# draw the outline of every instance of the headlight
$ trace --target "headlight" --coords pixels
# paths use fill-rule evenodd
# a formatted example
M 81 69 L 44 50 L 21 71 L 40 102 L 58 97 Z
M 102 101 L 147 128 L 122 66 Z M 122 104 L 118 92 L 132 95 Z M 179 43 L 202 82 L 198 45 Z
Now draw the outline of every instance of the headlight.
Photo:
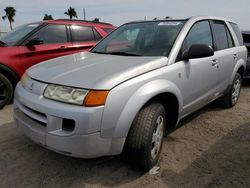
M 62 86 L 51 84 L 49 84 L 46 88 L 44 92 L 44 97 L 50 99 L 67 103 L 82 105 L 84 101 L 84 99 L 88 92 L 87 90 L 74 88 L 70 87 Z

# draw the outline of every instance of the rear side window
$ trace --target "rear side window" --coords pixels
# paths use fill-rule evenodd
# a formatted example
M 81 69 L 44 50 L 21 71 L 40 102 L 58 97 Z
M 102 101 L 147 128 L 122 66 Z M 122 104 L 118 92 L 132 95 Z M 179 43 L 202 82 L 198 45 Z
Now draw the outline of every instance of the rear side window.
M 232 36 L 228 28 L 226 26 L 227 35 L 228 39 L 228 44 L 230 49 L 231 48 L 235 46 L 234 43 Z
M 234 43 L 232 36 L 228 28 L 224 22 L 220 21 L 214 21 L 213 24 L 215 37 L 217 48 L 217 50 L 223 50 L 229 48 L 231 48 L 235 46 Z
M 236 35 L 239 42 L 240 46 L 243 46 L 243 38 L 241 33 L 239 29 L 237 24 L 234 23 L 230 23 L 230 24 Z
M 44 44 L 61 43 L 63 43 L 67 42 L 67 34 L 65 25 L 49 25 L 43 28 L 39 31 L 33 35 L 31 39 L 38 38 L 42 40 Z
M 213 47 L 213 43 L 211 29 L 208 21 L 201 21 L 194 24 L 194 25 L 189 32 L 185 40 L 184 41 L 182 48 L 182 52 L 189 49 L 192 45 L 197 44 L 204 44 L 210 46 L 211 48 Z
M 94 33 L 92 27 L 88 27 L 84 26 L 73 25 L 72 27 L 71 25 L 71 29 L 73 42 L 78 42 L 91 41 L 95 41 Z
M 226 28 L 227 29 L 224 23 L 222 22 L 214 22 L 213 25 L 214 29 L 215 37 L 216 42 L 217 50 L 223 50 L 229 48 L 229 44 L 227 36 L 227 32 Z

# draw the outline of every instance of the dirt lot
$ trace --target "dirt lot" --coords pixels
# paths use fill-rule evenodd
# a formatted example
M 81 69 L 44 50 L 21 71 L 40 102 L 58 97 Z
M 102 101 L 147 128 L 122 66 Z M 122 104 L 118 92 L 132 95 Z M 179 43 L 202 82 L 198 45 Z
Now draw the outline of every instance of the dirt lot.
M 160 163 L 160 169 L 159 173 L 155 175 L 145 174 L 137 171 L 123 160 L 122 157 L 106 158 L 87 160 L 76 159 L 60 155 L 36 145 L 25 137 L 17 128 L 13 122 L 0 124 L 0 187 L 90 187 L 174 187 L 250 187 L 250 83 L 246 83 L 239 102 L 237 106 L 232 109 L 223 109 L 219 104 L 212 104 L 182 122 L 178 129 L 169 134 L 164 143 Z M 11 113 L 11 110 L 0 113 L 5 113 L 8 117 Z

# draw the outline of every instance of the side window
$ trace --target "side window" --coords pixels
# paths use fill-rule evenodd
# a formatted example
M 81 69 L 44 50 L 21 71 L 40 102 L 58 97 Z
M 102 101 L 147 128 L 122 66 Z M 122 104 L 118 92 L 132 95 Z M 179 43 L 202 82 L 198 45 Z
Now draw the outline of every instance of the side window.
M 189 49 L 193 44 L 204 44 L 210 46 L 212 49 L 213 45 L 213 41 L 211 31 L 211 29 L 208 21 L 202 21 L 194 24 L 194 25 L 189 32 L 185 40 L 184 41 L 182 48 L 182 52 Z
M 222 22 L 217 22 L 217 21 L 213 23 L 215 38 L 216 42 L 217 50 L 223 50 L 229 48 L 229 44 L 227 36 L 227 32 L 225 24 Z
M 64 43 L 67 42 L 67 34 L 65 25 L 49 25 L 43 28 L 33 35 L 31 39 L 38 38 L 42 40 L 43 40 L 44 44 L 60 43 Z
M 89 27 L 83 26 L 74 25 L 72 26 L 71 27 L 73 42 L 78 42 L 91 41 L 95 41 L 95 39 L 92 27 Z
M 241 33 L 237 25 L 238 24 L 232 23 L 230 23 L 231 26 L 235 33 L 240 44 L 240 46 L 243 46 L 243 38 Z
M 226 28 L 228 40 L 228 44 L 229 48 L 231 48 L 235 46 L 233 40 L 232 36 L 227 27 Z

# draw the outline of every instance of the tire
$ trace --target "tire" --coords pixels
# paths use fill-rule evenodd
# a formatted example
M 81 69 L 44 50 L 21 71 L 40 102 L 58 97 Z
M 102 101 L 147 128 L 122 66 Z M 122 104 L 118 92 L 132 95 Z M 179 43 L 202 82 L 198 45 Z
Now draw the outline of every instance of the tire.
M 230 87 L 230 88 L 226 94 L 221 98 L 221 102 L 225 107 L 230 108 L 236 105 L 239 98 L 242 84 L 242 79 L 240 74 L 238 73 L 236 73 L 235 77 L 231 86 Z
M 156 165 L 159 159 L 161 151 L 163 139 L 165 131 L 166 119 L 166 114 L 163 105 L 157 103 L 153 103 L 146 106 L 142 109 L 140 111 L 135 118 L 133 122 L 127 138 L 125 147 L 126 153 L 131 163 L 136 167 L 144 171 L 149 171 L 152 167 Z
M 2 74 L 0 74 L 0 109 L 1 109 L 7 104 L 10 102 L 13 96 L 13 87 L 11 83 L 8 79 L 7 77 L 6 77 Z

